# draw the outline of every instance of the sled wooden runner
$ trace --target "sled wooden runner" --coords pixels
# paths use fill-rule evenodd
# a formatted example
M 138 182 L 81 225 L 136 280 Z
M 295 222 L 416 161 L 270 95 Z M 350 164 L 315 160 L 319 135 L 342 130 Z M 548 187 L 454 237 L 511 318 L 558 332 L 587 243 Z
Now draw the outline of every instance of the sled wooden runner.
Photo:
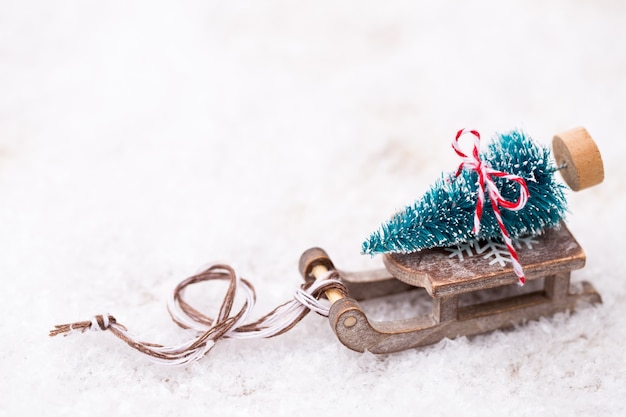
M 590 283 L 583 282 L 574 290 L 570 284 L 570 272 L 585 266 L 585 253 L 564 224 L 560 228 L 548 230 L 544 235 L 535 238 L 531 249 L 523 246 L 518 252 L 530 285 L 544 283 L 536 290 L 529 292 L 516 285 L 518 278 L 510 267 L 492 263 L 482 254 L 464 255 L 462 261 L 447 249 L 438 248 L 407 254 L 389 254 L 384 257 L 385 270 L 355 273 L 338 270 L 341 279 L 348 289 L 349 298 L 331 294 L 330 323 L 339 340 L 350 349 L 375 353 L 389 353 L 431 344 L 446 338 L 469 336 L 509 327 L 531 320 L 576 308 L 580 304 L 601 303 L 601 298 Z M 417 290 L 432 298 L 432 313 L 406 320 L 381 322 L 370 320 L 357 301 L 407 290 Z M 327 253 L 317 247 L 304 252 L 300 260 L 300 271 L 306 279 L 322 279 L 335 268 Z M 476 303 L 459 303 L 460 297 L 466 300 L 475 295 L 479 298 L 497 293 L 499 289 L 506 296 Z

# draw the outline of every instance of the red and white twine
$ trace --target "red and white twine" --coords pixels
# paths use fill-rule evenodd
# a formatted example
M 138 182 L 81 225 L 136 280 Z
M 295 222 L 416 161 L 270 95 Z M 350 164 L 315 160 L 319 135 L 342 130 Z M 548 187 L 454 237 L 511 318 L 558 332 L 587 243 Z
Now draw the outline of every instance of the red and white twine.
M 525 181 L 522 177 L 493 169 L 484 161 L 480 159 L 479 151 L 480 145 L 480 134 L 475 130 L 460 129 L 452 143 L 452 147 L 462 159 L 455 176 L 458 177 L 464 168 L 475 170 L 478 175 L 477 190 L 478 196 L 474 218 L 473 233 L 478 234 L 485 201 L 485 190 L 490 198 L 492 208 L 500 228 L 502 237 L 510 254 L 514 272 L 519 279 L 518 284 L 522 286 L 525 282 L 524 272 L 517 253 L 501 216 L 500 207 L 514 211 L 522 209 L 527 203 L 529 196 L 528 188 Z M 516 182 L 521 186 L 518 199 L 514 202 L 504 199 L 493 180 L 493 176 Z M 474 140 L 471 156 L 467 155 L 459 149 L 459 139 L 466 134 L 471 134 Z

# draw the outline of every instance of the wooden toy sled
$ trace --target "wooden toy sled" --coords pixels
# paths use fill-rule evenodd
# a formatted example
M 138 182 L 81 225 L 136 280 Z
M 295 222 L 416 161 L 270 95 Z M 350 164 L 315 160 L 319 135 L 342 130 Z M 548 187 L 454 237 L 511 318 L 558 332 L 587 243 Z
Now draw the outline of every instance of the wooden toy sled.
M 527 321 L 574 309 L 583 304 L 601 303 L 601 298 L 590 283 L 583 282 L 573 287 L 570 283 L 571 272 L 584 267 L 586 258 L 583 250 L 565 225 L 561 224 L 558 228 L 550 229 L 540 236 L 534 237 L 531 245 L 522 247 L 517 251 L 528 281 L 524 288 L 517 285 L 518 278 L 511 267 L 493 262 L 482 253 L 454 253 L 451 249 L 437 248 L 406 254 L 386 254 L 383 259 L 386 269 L 359 273 L 337 270 L 326 252 L 319 248 L 308 249 L 301 257 L 299 267 L 305 280 L 322 279 L 331 271 L 337 271 L 348 292 L 347 298 L 337 290 L 325 291 L 331 303 L 329 321 L 339 340 L 350 349 L 375 353 L 389 353 L 435 343 L 445 338 L 474 335 L 514 326 Z M 569 186 L 575 191 L 592 186 L 602 181 L 604 175 L 599 151 L 585 129 L 578 128 L 555 137 L 553 144 L 556 161 L 565 167 L 562 174 Z M 411 290 L 419 292 L 421 296 L 430 298 L 432 309 L 431 313 L 410 319 L 382 322 L 369 319 L 358 301 Z
M 562 225 L 559 229 L 553 229 L 537 239 L 531 248 L 520 249 L 518 253 L 524 266 L 529 287 L 540 289 L 529 292 L 517 285 L 518 279 L 512 269 L 493 264 L 480 253 L 460 260 L 450 257 L 450 252 L 440 248 L 408 254 L 391 254 L 384 257 L 385 270 L 357 273 L 338 271 L 350 297 L 343 297 L 338 291 L 325 294 L 332 303 L 329 318 L 331 326 L 340 341 L 350 349 L 375 353 L 389 353 L 435 343 L 445 338 L 474 335 L 504 328 L 557 313 L 575 309 L 578 305 L 600 303 L 601 297 L 589 282 L 582 282 L 575 288 L 569 284 L 571 271 L 582 268 L 585 263 L 585 254 L 566 226 Z M 357 301 L 411 290 L 420 291 L 424 297 L 431 297 L 432 313 L 406 320 L 378 322 L 369 319 Z M 312 247 L 301 256 L 300 271 L 308 279 L 320 278 L 336 268 L 324 250 Z
M 601 303 L 601 297 L 588 282 L 570 285 L 570 273 L 585 266 L 585 254 L 566 226 L 561 222 L 557 227 L 539 228 L 542 232 L 539 236 L 510 235 L 518 240 L 511 241 L 506 234 L 505 245 L 493 240 L 479 241 L 464 238 L 460 246 L 452 248 L 441 245 L 409 253 L 382 251 L 385 269 L 355 273 L 336 269 L 328 254 L 321 248 L 308 249 L 300 258 L 299 269 L 307 284 L 302 286 L 294 298 L 253 323 L 241 323 L 254 304 L 254 289 L 250 282 L 238 276 L 234 269 L 226 264 L 217 263 L 178 284 L 168 304 L 171 317 L 180 327 L 197 330 L 198 335 L 190 341 L 173 347 L 139 341 L 112 315 L 97 315 L 90 320 L 58 325 L 50 332 L 50 336 L 88 330 L 109 331 L 133 348 L 160 364 L 181 365 L 197 360 L 205 356 L 220 338 L 274 337 L 290 329 L 312 310 L 328 316 L 332 328 L 341 342 L 351 350 L 385 354 L 431 344 L 446 338 L 469 336 L 506 328 L 545 316 L 574 309 L 583 304 Z M 605 175 L 599 149 L 584 128 L 576 128 L 553 137 L 553 147 L 556 166 L 550 168 L 550 176 L 559 170 L 571 189 L 577 191 L 601 183 Z M 421 312 L 414 318 L 378 320 L 358 303 L 365 300 L 409 291 L 412 298 L 421 299 L 413 305 Z M 206 316 L 184 301 L 183 294 L 188 286 L 205 281 L 225 281 L 229 284 L 216 320 Z M 245 293 L 246 300 L 237 313 L 232 310 L 239 288 Z M 322 292 L 331 303 L 329 309 L 316 303 Z M 470 131 L 476 138 L 474 151 L 477 155 L 478 132 Z M 497 198 L 493 200 L 494 214 L 498 208 Z

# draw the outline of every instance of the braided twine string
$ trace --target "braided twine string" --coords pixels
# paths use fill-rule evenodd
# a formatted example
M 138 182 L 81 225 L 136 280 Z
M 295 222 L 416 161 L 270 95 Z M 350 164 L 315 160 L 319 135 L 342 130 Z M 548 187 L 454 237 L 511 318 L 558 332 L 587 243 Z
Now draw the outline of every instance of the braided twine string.
M 304 283 L 296 292 L 293 299 L 279 306 L 254 322 L 246 323 L 249 315 L 254 306 L 256 299 L 254 288 L 250 282 L 238 275 L 234 268 L 225 264 L 213 264 L 202 272 L 186 279 L 176 286 L 168 302 L 168 310 L 172 320 L 182 328 L 195 330 L 198 334 L 192 339 L 176 346 L 165 346 L 138 340 L 120 323 L 110 314 L 95 315 L 91 320 L 59 325 L 50 331 L 50 336 L 65 335 L 78 331 L 108 331 L 155 362 L 167 365 L 183 365 L 200 359 L 208 353 L 218 340 L 226 338 L 244 339 L 251 338 L 267 338 L 279 335 L 291 329 L 311 311 L 327 317 L 329 313 L 329 307 L 318 300 L 326 290 L 335 289 L 347 296 L 347 290 L 340 280 L 337 271 L 331 271 L 321 279 Z M 208 281 L 228 281 L 228 288 L 216 318 L 208 317 L 187 303 L 183 297 L 185 289 L 191 285 Z M 239 311 L 232 311 L 238 292 L 243 292 L 245 299 Z

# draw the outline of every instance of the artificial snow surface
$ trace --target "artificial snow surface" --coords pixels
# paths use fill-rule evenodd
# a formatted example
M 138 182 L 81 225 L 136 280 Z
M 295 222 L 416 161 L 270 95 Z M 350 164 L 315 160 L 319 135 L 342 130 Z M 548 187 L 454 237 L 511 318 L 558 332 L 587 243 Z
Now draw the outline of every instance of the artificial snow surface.
M 332 415 L 517 416 L 622 415 L 626 410 L 626 275 L 623 264 L 626 104 L 626 4 L 619 1 L 448 1 L 316 2 L 144 2 L 1 2 L 0 9 L 0 273 L 4 284 L 0 315 L 0 415 L 70 415 L 221 416 Z M 603 297 L 604 305 L 533 322 L 512 331 L 444 341 L 429 347 L 383 356 L 355 353 L 340 345 L 324 318 L 311 314 L 290 332 L 269 340 L 223 340 L 201 361 L 180 369 L 155 365 L 106 332 L 50 338 L 46 334 L 53 325 L 109 312 L 141 339 L 168 344 L 180 343 L 191 336 L 170 321 L 164 305 L 173 286 L 211 261 L 233 262 L 258 290 L 257 317 L 289 299 L 300 282 L 296 262 L 307 247 L 322 246 L 343 270 L 380 268 L 381 260 L 358 255 L 363 238 L 394 211 L 415 200 L 443 170 L 454 170 L 459 163 L 449 145 L 457 129 L 475 128 L 485 136 L 519 126 L 540 142 L 549 144 L 553 133 L 584 125 L 598 143 L 605 159 L 606 181 L 600 186 L 570 196 L 569 228 L 587 253 L 587 267 L 573 274 L 573 281 L 590 280 Z M 214 315 L 221 287 L 201 284 L 188 292 L 192 304 Z M 410 317 L 422 308 L 410 300 L 395 298 L 374 308 L 377 317 Z

